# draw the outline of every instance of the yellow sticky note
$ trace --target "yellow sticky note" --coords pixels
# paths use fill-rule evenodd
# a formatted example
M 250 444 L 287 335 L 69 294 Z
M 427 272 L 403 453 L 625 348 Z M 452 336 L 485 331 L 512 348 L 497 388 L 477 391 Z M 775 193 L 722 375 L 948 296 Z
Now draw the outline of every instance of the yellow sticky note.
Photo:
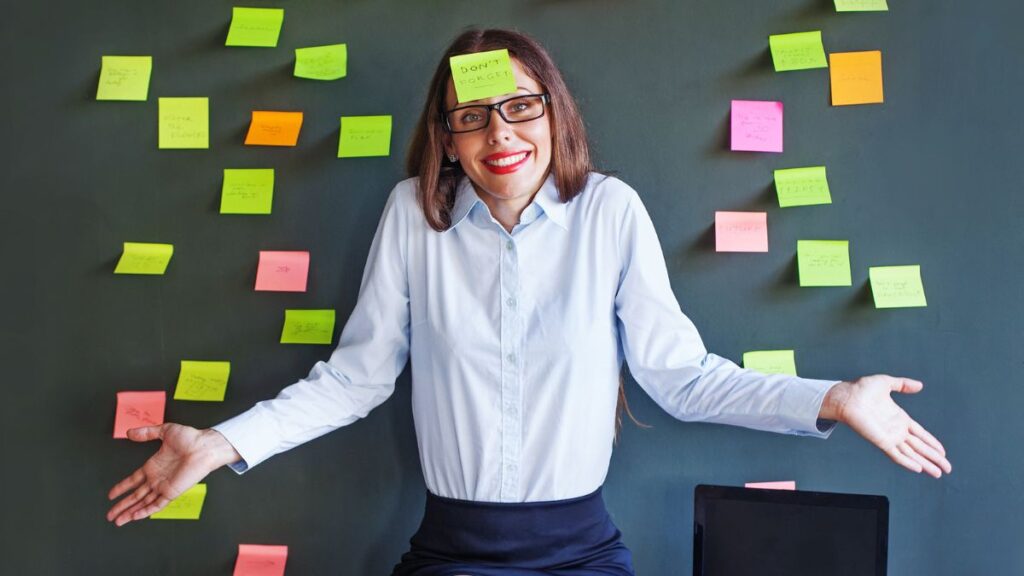
M 775 72 L 807 69 L 826 68 L 827 63 L 822 41 L 821 30 L 805 32 L 773 35 L 769 36 L 769 41 Z
M 392 118 L 389 114 L 382 116 L 359 116 L 341 117 L 338 156 L 339 158 L 385 156 L 389 156 L 392 124 Z
M 298 344 L 331 344 L 332 340 L 335 321 L 335 310 L 331 309 L 317 310 L 308 310 L 286 309 L 285 314 L 285 320 L 280 341 L 281 343 Z
M 284 10 L 276 8 L 257 8 L 233 7 L 231 25 L 224 45 L 229 46 L 270 47 L 276 47 L 284 17 Z
M 230 362 L 222 361 L 192 361 L 182 360 L 174 396 L 174 400 L 213 401 L 223 401 L 230 372 Z
M 459 55 L 450 58 L 450 66 L 457 99 L 459 103 L 513 93 L 517 90 L 514 74 L 507 48 L 490 51 Z
M 825 166 L 810 167 L 774 170 L 774 180 L 780 207 L 786 207 L 827 204 L 832 204 Z
M 220 209 L 221 214 L 271 214 L 274 184 L 274 169 L 224 169 L 224 173 Z
M 831 100 L 833 106 L 879 103 L 884 101 L 881 51 L 863 51 L 861 52 L 830 53 Z
M 921 307 L 927 306 L 919 265 L 870 267 L 869 276 L 873 298 L 876 308 Z
M 207 492 L 207 485 L 204 483 L 200 483 L 187 490 L 169 503 L 166 507 L 150 516 L 153 519 L 197 520 L 200 518 L 202 508 Z
M 152 56 L 103 56 L 100 76 L 96 98 L 98 100 L 135 101 L 147 101 L 152 67 Z
M 295 57 L 294 76 L 302 78 L 318 80 L 334 80 L 347 76 L 347 44 L 341 44 L 330 45 L 295 49 Z
M 849 254 L 849 242 L 836 240 L 798 240 L 797 252 L 800 286 L 852 286 Z
M 786 374 L 796 376 L 797 374 L 794 351 L 792 350 L 770 350 L 766 351 L 756 351 L 744 352 L 742 361 L 744 368 L 751 369 L 766 374 Z
M 852 12 L 875 11 L 888 11 L 887 0 L 835 0 L 834 4 L 837 12 Z
M 173 245 L 169 244 L 149 243 L 123 242 L 123 252 L 114 270 L 114 274 L 141 274 L 160 275 L 164 274 L 173 253 Z
M 207 97 L 167 98 L 160 97 L 159 102 L 159 149 L 204 149 L 209 148 L 209 103 Z

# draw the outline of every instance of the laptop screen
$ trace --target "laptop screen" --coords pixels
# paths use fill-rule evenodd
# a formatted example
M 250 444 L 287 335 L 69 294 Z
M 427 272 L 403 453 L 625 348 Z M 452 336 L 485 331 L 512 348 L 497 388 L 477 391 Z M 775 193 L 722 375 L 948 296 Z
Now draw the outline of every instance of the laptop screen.
M 694 576 L 817 576 L 825 574 L 832 576 L 885 576 L 887 563 L 888 517 L 888 498 L 880 496 L 801 491 L 754 489 L 721 486 L 699 485 L 695 488 L 694 527 Z

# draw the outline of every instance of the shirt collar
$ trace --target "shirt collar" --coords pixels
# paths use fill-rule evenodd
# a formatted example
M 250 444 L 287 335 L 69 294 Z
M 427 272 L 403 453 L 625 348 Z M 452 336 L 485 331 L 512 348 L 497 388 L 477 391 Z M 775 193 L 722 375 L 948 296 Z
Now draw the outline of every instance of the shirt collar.
M 555 182 L 553 174 L 549 174 L 534 198 L 534 203 L 540 207 L 550 220 L 562 228 L 567 230 L 566 215 L 566 204 L 561 201 Z M 463 176 L 457 185 L 455 201 L 451 213 L 451 225 L 448 230 L 453 229 L 464 220 L 476 204 L 483 203 L 473 187 L 470 178 Z

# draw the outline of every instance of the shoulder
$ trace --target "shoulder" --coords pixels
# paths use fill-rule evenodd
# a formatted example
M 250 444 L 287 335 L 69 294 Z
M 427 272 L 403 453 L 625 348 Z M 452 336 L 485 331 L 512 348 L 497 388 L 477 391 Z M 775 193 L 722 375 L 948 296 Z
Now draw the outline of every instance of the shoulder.
M 388 204 L 405 211 L 410 208 L 418 208 L 418 177 L 411 177 L 400 181 L 393 187 L 388 200 Z
M 571 203 L 576 204 L 575 209 L 582 217 L 592 221 L 594 219 L 612 224 L 619 224 L 640 201 L 638 193 L 630 186 L 617 177 L 596 172 L 590 172 L 584 189 Z

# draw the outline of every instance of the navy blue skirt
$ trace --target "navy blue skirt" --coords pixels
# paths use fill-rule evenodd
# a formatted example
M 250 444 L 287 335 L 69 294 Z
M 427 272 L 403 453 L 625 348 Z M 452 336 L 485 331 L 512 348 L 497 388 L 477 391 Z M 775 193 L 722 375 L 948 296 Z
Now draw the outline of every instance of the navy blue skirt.
M 609 575 L 634 576 L 631 553 L 621 541 L 621 533 L 612 522 L 599 489 L 589 495 L 565 500 L 521 503 L 499 503 L 464 501 L 436 496 L 428 491 L 424 516 L 420 528 L 410 540 L 411 548 L 394 568 L 391 576 L 530 576 L 534 575 L 567 576 Z

